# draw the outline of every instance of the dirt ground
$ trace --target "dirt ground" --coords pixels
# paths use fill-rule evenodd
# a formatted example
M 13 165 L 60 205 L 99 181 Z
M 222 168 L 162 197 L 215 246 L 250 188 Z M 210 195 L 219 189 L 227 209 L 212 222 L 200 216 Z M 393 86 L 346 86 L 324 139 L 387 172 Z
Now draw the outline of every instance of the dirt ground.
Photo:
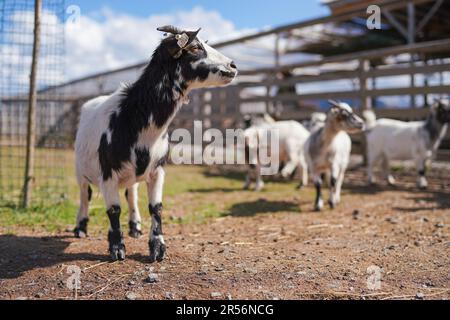
M 94 236 L 84 239 L 74 239 L 70 233 L 53 234 L 24 230 L 14 235 L 0 234 L 0 299 L 279 299 L 448 299 L 450 295 L 450 241 L 449 237 L 450 215 L 450 184 L 448 173 L 432 170 L 429 190 L 421 192 L 414 187 L 415 178 L 412 173 L 404 172 L 396 187 L 388 187 L 381 183 L 378 187 L 365 187 L 363 169 L 348 172 L 342 203 L 334 210 L 327 209 L 320 213 L 313 212 L 312 187 L 286 194 L 283 200 L 268 200 L 263 193 L 248 201 L 235 203 L 226 215 L 211 218 L 203 223 L 166 223 L 163 227 L 169 254 L 161 264 L 148 264 L 148 234 L 137 240 L 126 237 L 127 259 L 122 262 L 109 263 L 106 235 Z M 79 290 L 70 290 L 67 285 L 73 278 L 70 265 L 81 269 L 81 286 Z M 241 190 L 211 190 L 216 193 L 215 202 Z M 378 267 L 381 273 L 374 273 Z

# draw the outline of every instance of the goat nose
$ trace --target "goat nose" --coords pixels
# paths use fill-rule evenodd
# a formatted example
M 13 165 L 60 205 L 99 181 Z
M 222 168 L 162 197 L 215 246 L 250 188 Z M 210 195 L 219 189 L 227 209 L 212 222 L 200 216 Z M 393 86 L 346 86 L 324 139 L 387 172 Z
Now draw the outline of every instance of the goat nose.
M 231 68 L 236 69 L 237 69 L 237 67 L 234 61 L 231 61 L 230 66 Z

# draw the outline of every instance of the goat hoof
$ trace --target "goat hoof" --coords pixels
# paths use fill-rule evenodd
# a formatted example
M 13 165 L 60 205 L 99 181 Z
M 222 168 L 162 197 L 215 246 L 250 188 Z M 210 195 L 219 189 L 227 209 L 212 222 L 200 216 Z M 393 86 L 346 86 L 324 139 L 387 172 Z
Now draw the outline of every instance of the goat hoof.
M 75 227 L 73 231 L 76 238 L 83 238 L 87 237 L 87 225 L 89 220 L 88 218 L 84 218 L 78 223 L 77 227 Z
M 320 212 L 323 208 L 323 200 L 321 199 L 316 202 L 314 210 L 317 212 Z
M 388 176 L 387 178 L 387 182 L 389 186 L 393 186 L 392 187 L 396 185 L 396 181 L 394 177 L 392 176 Z
M 336 205 L 336 203 L 330 200 L 329 199 L 328 203 L 331 209 L 334 209 Z
M 123 260 L 125 259 L 125 245 L 123 239 L 123 235 L 121 231 L 119 230 L 111 230 L 113 231 L 109 231 L 108 236 L 109 246 L 109 250 L 112 261 Z
M 116 244 L 118 245 L 114 245 L 110 246 L 110 254 L 112 261 L 116 261 L 118 260 L 122 261 L 125 260 L 125 245 L 123 244 Z
M 160 262 L 164 259 L 165 254 L 166 250 L 166 246 L 162 235 L 158 235 L 160 236 L 152 236 L 149 242 L 150 256 L 150 263 L 154 263 L 155 261 Z
M 86 230 L 82 230 L 79 228 L 75 228 L 73 232 L 74 232 L 74 237 L 77 238 L 85 238 L 87 237 L 87 233 Z
M 129 221 L 129 236 L 136 239 L 140 238 L 143 234 L 139 227 L 140 223 L 140 222 Z

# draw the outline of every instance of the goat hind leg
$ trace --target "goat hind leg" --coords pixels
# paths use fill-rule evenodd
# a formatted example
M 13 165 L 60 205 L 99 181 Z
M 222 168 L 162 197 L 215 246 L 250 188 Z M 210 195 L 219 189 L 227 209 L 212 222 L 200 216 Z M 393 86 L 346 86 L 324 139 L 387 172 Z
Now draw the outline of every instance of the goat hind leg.
M 110 228 L 108 234 L 109 250 L 112 261 L 125 260 L 125 247 L 123 235 L 120 225 L 120 216 L 121 212 L 119 192 L 118 184 L 111 179 L 103 182 L 101 186 L 101 190 L 106 204 L 107 212 L 108 217 L 110 222 Z
M 89 185 L 87 181 L 79 182 L 80 192 L 80 204 L 77 216 L 76 226 L 74 229 L 74 236 L 78 238 L 82 238 L 87 236 L 87 227 L 89 219 L 88 216 L 89 201 L 91 200 L 92 190 Z
M 394 186 L 396 182 L 394 177 L 393 177 L 391 173 L 389 160 L 387 156 L 385 155 L 384 154 L 382 161 L 383 172 L 387 182 L 390 186 Z
M 256 181 L 255 186 L 255 191 L 261 191 L 264 187 L 264 182 L 262 178 L 261 170 L 261 166 L 259 163 L 255 168 Z
M 129 213 L 129 236 L 134 238 L 138 238 L 142 236 L 141 225 L 141 216 L 139 211 L 138 202 L 138 182 L 131 187 L 127 189 L 125 195 L 128 203 Z
M 246 180 L 243 188 L 244 190 L 248 190 L 250 188 L 252 181 L 253 170 L 254 170 L 252 166 L 253 165 L 249 165 L 246 177 Z
M 151 217 L 151 227 L 149 244 L 150 258 L 150 262 L 152 263 L 156 261 L 161 262 L 164 258 L 166 250 L 166 246 L 164 241 L 162 229 L 162 197 L 165 171 L 162 167 L 158 167 L 155 173 L 149 177 L 147 184 L 149 203 L 149 210 Z

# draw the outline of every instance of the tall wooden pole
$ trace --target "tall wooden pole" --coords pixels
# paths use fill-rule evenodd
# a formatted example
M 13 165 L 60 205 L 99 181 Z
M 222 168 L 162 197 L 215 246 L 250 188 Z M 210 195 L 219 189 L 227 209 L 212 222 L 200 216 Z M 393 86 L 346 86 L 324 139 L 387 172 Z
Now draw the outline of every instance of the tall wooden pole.
M 36 112 L 37 94 L 36 81 L 37 83 L 37 72 L 40 44 L 40 27 L 41 5 L 41 0 L 35 0 L 34 21 L 34 38 L 31 67 L 29 95 L 29 101 L 27 123 L 26 159 L 24 180 L 22 206 L 26 208 L 30 203 L 32 192 L 34 176 L 35 141 Z

